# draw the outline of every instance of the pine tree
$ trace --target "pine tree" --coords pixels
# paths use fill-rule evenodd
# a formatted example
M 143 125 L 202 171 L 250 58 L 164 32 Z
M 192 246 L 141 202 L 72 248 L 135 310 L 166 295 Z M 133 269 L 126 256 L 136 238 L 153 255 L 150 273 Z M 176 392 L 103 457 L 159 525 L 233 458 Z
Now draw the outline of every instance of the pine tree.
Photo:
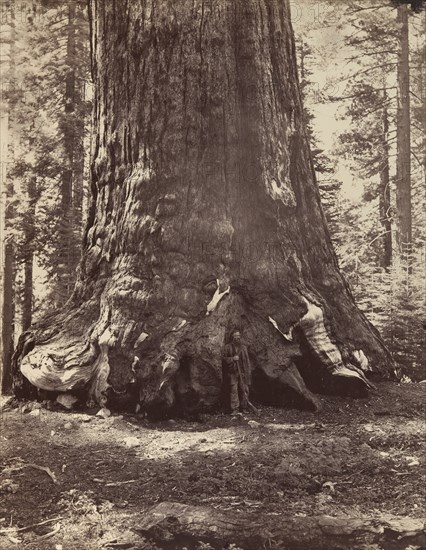
M 420 318 L 425 314 L 421 288 L 424 277 L 425 208 L 424 179 L 424 125 L 425 121 L 424 82 L 424 12 L 420 15 L 408 13 L 410 40 L 410 76 L 411 178 L 413 245 L 410 257 L 400 258 L 394 237 L 396 232 L 396 157 L 398 92 L 397 85 L 398 51 L 400 52 L 401 35 L 396 6 L 388 2 L 370 4 L 349 2 L 339 4 L 331 3 L 330 8 L 335 16 L 332 22 L 323 4 L 319 7 L 315 24 L 331 29 L 330 34 L 343 34 L 347 35 L 346 52 L 348 64 L 343 75 L 336 75 L 335 84 L 318 90 L 318 101 L 335 101 L 340 105 L 341 118 L 348 121 L 348 129 L 341 133 L 336 151 L 327 151 L 328 155 L 337 160 L 340 167 L 348 162 L 358 186 L 363 188 L 364 192 L 360 204 L 340 198 L 335 224 L 331 225 L 333 241 L 336 245 L 340 264 L 354 292 L 357 302 L 373 323 L 380 329 L 396 358 L 411 377 L 423 378 L 419 353 L 422 343 Z M 304 49 L 316 51 L 313 57 L 310 51 L 305 58 L 306 69 L 314 73 L 313 79 L 322 78 L 317 72 L 333 73 L 334 68 L 332 52 L 322 53 L 318 37 L 313 41 L 311 31 L 304 34 Z M 327 215 L 326 196 L 322 192 L 322 199 Z M 310 20 L 307 25 L 312 29 L 313 25 Z M 412 265 L 408 270 L 408 259 Z
M 22 204 L 29 208 L 20 208 L 16 225 L 21 229 L 20 246 L 16 253 L 24 270 L 23 309 L 24 326 L 29 325 L 34 312 L 32 266 L 34 261 L 48 273 L 48 284 L 52 290 L 50 300 L 44 303 L 44 307 L 63 303 L 68 299 L 76 273 L 76 268 L 79 256 L 82 230 L 83 173 L 85 156 L 83 144 L 87 130 L 90 104 L 84 97 L 85 86 L 89 73 L 89 64 L 87 55 L 88 29 L 87 16 L 81 2 L 70 2 L 66 5 L 52 4 L 44 7 L 37 1 L 20 13 L 21 29 L 19 39 L 20 48 L 14 57 L 15 66 L 19 67 L 19 79 L 25 94 L 17 99 L 14 111 L 17 122 L 17 158 L 12 168 L 22 199 Z M 37 210 L 37 220 L 31 219 Z
M 352 166 L 364 181 L 364 201 L 377 201 L 381 226 L 370 223 L 370 231 L 366 230 L 364 211 L 367 206 L 351 207 L 350 217 L 342 218 L 342 226 L 349 225 L 352 229 L 351 248 L 356 250 L 356 269 L 351 261 L 344 263 L 345 268 L 352 270 L 352 282 L 357 301 L 383 334 L 399 362 L 411 376 L 422 377 L 418 355 L 422 340 L 419 319 L 425 312 L 419 284 L 424 277 L 424 268 L 420 262 L 420 245 L 424 231 L 424 221 L 416 212 L 424 201 L 424 193 L 419 188 L 424 180 L 420 170 L 413 172 L 410 164 L 417 157 L 410 134 L 418 136 L 416 113 L 424 111 L 424 99 L 408 83 L 421 81 L 418 63 L 413 62 L 424 44 L 423 40 L 411 51 L 409 64 L 408 39 L 409 27 L 412 37 L 416 37 L 415 24 L 419 17 L 407 11 L 407 6 L 398 6 L 398 16 L 394 7 L 384 4 L 379 8 L 363 8 L 353 3 L 348 10 L 357 17 L 352 21 L 355 28 L 347 41 L 362 52 L 359 68 L 342 95 L 350 101 L 345 112 L 352 122 L 352 128 L 340 136 L 340 152 L 353 160 Z M 400 236 L 402 230 L 408 247 L 403 250 L 391 242 L 393 232 Z M 368 10 L 361 22 L 358 18 L 359 11 Z M 417 111 L 409 107 L 414 98 Z M 349 249 L 342 252 L 343 257 L 351 253 Z M 396 229 L 392 221 L 397 218 Z M 358 236 L 353 230 L 359 228 Z M 389 274 L 382 273 L 383 267 Z M 392 303 L 391 312 L 387 306 Z

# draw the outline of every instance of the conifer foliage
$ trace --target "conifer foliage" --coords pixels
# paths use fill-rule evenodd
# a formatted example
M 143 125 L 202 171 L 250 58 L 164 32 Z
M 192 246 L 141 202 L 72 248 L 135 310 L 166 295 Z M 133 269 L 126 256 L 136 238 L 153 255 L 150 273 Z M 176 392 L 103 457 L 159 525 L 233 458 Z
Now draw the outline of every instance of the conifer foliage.
M 65 2 L 22 2 L 15 0 L 2 5 L 2 37 L 11 43 L 6 67 L 4 62 L 2 93 L 3 105 L 7 110 L 9 142 L 4 172 L 9 188 L 7 203 L 8 219 L 5 229 L 5 238 L 9 252 L 8 269 L 12 286 L 4 289 L 6 302 L 13 287 L 13 311 L 6 320 L 3 310 L 3 327 L 9 326 L 10 349 L 21 330 L 27 330 L 39 313 L 65 303 L 73 288 L 80 251 L 84 207 L 85 169 L 89 152 L 85 141 L 90 122 L 90 101 L 88 23 L 85 3 L 73 0 Z M 3 359 L 6 374 L 10 361 L 10 352 Z M 3 386 L 10 386 L 9 375 L 3 374 Z

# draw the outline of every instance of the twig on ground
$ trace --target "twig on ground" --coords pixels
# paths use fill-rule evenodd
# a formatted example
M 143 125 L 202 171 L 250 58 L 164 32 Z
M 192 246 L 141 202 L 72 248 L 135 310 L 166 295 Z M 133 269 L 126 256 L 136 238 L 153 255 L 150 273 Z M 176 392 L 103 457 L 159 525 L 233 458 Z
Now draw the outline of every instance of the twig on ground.
M 112 482 L 106 483 L 105 487 L 111 487 L 118 486 L 126 484 L 134 483 L 138 481 L 139 480 L 134 479 L 132 480 L 120 481 L 116 482 Z
M 12 530 L 17 533 L 28 531 L 33 529 L 33 528 L 41 526 L 50 523 L 62 520 L 65 517 L 55 517 L 57 518 L 53 518 L 45 520 L 41 522 L 20 528 L 11 527 L 3 529 L 0 529 L 1 534 L 9 532 Z
M 102 545 L 103 547 L 110 548 L 116 548 L 127 549 L 134 548 L 136 544 L 132 543 L 128 542 L 128 543 L 123 542 L 111 541 L 112 542 L 107 542 Z
M 368 468 L 364 468 L 349 475 L 345 476 L 341 479 L 346 480 L 347 480 L 357 475 L 359 475 L 366 471 L 367 469 Z M 342 483 L 342 481 L 341 481 L 337 483 Z
M 49 476 L 55 484 L 58 483 L 55 474 L 47 467 L 41 466 L 34 464 L 26 464 L 22 466 L 25 467 L 29 467 L 43 471 L 49 475 Z
M 136 544 L 132 543 L 128 542 L 129 543 L 124 542 L 110 541 L 112 542 L 107 542 L 102 545 L 103 547 L 110 548 L 116 548 L 127 549 L 134 548 Z
M 59 523 L 58 523 L 51 532 L 48 533 L 44 535 L 39 536 L 37 539 L 37 541 L 49 539 L 50 538 L 57 534 L 60 530 L 61 527 Z
M 13 535 L 6 535 L 9 541 L 13 543 L 14 544 L 20 544 L 22 542 L 21 540 L 17 538 L 12 536 Z
M 11 473 L 17 471 L 19 471 L 27 467 L 29 467 L 43 471 L 49 475 L 54 483 L 58 483 L 55 475 L 50 468 L 30 463 L 31 464 L 20 464 L 19 466 L 15 466 L 7 467 Z

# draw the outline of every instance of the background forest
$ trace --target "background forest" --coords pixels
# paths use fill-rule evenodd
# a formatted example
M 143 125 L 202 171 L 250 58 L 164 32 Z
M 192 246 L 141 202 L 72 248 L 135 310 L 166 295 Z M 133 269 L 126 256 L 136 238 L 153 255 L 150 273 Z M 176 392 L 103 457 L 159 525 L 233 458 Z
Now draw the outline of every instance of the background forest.
M 425 11 L 403 10 L 388 0 L 373 2 L 293 0 L 292 5 L 300 80 L 306 108 L 305 114 L 323 205 L 341 268 L 358 304 L 381 333 L 408 381 L 426 378 L 420 361 L 425 335 L 425 162 Z M 8 365 L 17 337 L 44 313 L 62 306 L 71 295 L 76 275 L 87 209 L 91 124 L 91 95 L 89 25 L 86 4 L 77 0 L 55 2 L 12 0 L 1 4 L 1 86 L 2 284 L 3 363 Z M 11 380 L 5 377 L 2 384 L 6 389 Z

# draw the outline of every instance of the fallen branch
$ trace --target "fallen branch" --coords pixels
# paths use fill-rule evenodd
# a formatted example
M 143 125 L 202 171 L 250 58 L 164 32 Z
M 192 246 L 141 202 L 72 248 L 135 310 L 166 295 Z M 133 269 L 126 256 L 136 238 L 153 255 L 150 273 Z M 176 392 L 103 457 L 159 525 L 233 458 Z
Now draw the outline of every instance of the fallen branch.
M 388 550 L 404 550 L 410 545 L 423 547 L 426 543 L 426 533 L 423 520 L 403 517 L 386 516 L 357 518 L 320 516 L 308 517 L 280 517 L 278 522 L 276 516 L 254 514 L 246 512 L 229 511 L 225 512 L 209 507 L 187 505 L 171 502 L 163 502 L 150 509 L 139 521 L 135 529 L 145 537 L 157 543 L 177 544 L 180 540 L 209 542 L 214 545 L 228 543 L 240 544 L 246 550 L 256 550 L 269 541 L 294 550 L 302 550 L 313 547 L 317 550 L 336 550 L 349 547 L 353 550 L 358 550 L 376 544 Z
M 60 530 L 61 527 L 59 523 L 58 523 L 51 532 L 48 533 L 44 535 L 42 535 L 37 538 L 37 542 L 41 540 L 45 540 L 50 538 L 57 534 Z
M 134 548 L 135 544 L 131 542 L 122 542 L 110 541 L 112 542 L 107 542 L 102 545 L 102 547 L 109 548 L 114 548 L 127 549 Z
M 50 523 L 56 522 L 61 520 L 65 518 L 61 517 L 58 517 L 56 518 L 48 519 L 41 522 L 24 527 L 21 528 L 11 527 L 0 529 L 0 534 L 5 534 L 12 531 L 18 533 L 27 531 L 31 530 L 36 527 L 42 526 L 47 524 Z

